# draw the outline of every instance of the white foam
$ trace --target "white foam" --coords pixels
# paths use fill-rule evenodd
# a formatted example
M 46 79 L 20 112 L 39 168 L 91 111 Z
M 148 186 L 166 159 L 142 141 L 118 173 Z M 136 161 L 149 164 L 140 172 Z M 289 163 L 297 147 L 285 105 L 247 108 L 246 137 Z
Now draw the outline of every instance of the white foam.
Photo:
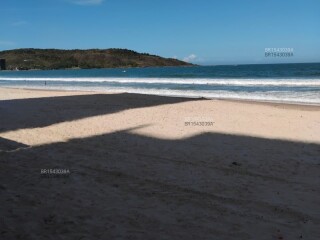
M 258 92 L 246 92 L 216 91 L 194 90 L 182 90 L 160 89 L 133 88 L 123 87 L 105 87 L 71 86 L 39 86 L 36 85 L 28 87 L 33 88 L 41 89 L 62 90 L 90 91 L 103 92 L 122 92 L 143 94 L 176 97 L 198 98 L 219 99 L 249 100 L 253 101 L 274 102 L 292 103 L 307 104 L 320 105 L 320 92 L 300 92 L 280 91 Z M 16 87 L 25 87 L 27 86 L 16 85 Z
M 285 91 L 277 92 L 256 92 L 252 93 L 246 92 L 217 91 L 210 91 L 188 90 L 171 90 L 165 89 L 161 90 L 157 89 L 149 89 L 129 88 L 124 89 L 118 89 L 123 91 L 131 93 L 135 93 L 155 95 L 168 96 L 182 97 L 195 98 L 200 98 L 202 97 L 212 99 L 233 99 L 248 100 L 265 101 L 276 102 L 299 103 L 316 104 L 320 104 L 320 93 L 308 92 L 300 93 L 302 92 L 283 92 Z
M 199 78 L 195 79 L 181 78 L 110 78 L 58 78 L 40 78 L 30 77 L 12 78 L 0 77 L 0 80 L 5 81 L 47 81 L 70 82 L 79 82 L 102 83 L 104 82 L 109 83 L 129 83 L 162 84 L 175 84 L 210 85 L 219 85 L 242 86 L 301 86 L 320 87 L 320 79 L 207 79 Z

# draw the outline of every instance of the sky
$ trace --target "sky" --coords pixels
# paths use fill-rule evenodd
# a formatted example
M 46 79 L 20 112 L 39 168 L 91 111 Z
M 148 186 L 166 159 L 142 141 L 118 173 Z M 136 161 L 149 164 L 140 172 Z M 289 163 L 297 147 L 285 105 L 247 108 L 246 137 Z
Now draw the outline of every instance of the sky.
M 71 49 L 110 48 L 125 48 L 142 52 L 180 59 L 202 65 L 229 64 L 303 62 L 320 62 L 320 0 L 165 0 L 0 0 L 0 50 L 4 50 L 20 48 L 48 48 Z M 284 58 L 278 57 L 265 57 L 265 48 L 293 48 L 293 56 Z

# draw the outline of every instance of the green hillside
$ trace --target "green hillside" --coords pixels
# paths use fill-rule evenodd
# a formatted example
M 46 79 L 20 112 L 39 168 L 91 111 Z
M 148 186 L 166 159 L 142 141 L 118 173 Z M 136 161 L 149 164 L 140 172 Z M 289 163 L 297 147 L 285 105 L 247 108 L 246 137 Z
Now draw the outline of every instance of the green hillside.
M 98 68 L 136 67 L 170 66 L 191 66 L 192 64 L 175 59 L 169 58 L 165 58 L 145 53 L 139 53 L 131 50 L 123 49 L 107 49 L 103 50 L 99 49 L 81 50 L 69 50 L 47 49 L 18 49 L 14 50 L 0 51 L 0 58 L 6 59 L 6 65 L 8 70 L 18 69 L 22 70 L 35 69 L 41 69 L 45 70 L 56 69 L 79 68 L 83 69 Z

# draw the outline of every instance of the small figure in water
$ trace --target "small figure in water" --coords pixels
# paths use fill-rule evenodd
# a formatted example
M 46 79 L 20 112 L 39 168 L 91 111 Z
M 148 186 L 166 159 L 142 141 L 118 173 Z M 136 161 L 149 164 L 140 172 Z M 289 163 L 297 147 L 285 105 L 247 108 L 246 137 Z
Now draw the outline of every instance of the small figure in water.
M 45 82 L 45 87 L 47 84 L 45 80 Z

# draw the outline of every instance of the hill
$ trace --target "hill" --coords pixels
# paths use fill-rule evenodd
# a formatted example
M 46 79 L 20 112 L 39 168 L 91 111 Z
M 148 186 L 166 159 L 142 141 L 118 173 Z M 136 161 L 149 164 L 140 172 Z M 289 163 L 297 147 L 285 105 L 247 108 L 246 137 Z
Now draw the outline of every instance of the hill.
M 41 49 L 16 49 L 12 50 L 0 51 L 0 58 L 6 59 L 6 65 L 8 70 L 18 69 L 22 70 L 37 69 L 47 70 L 54 69 L 81 68 L 81 69 L 100 68 L 134 67 L 172 66 L 191 66 L 192 64 L 171 58 L 163 58 L 158 56 L 145 53 L 139 53 L 131 50 L 123 49 L 102 49 L 77 50 Z

